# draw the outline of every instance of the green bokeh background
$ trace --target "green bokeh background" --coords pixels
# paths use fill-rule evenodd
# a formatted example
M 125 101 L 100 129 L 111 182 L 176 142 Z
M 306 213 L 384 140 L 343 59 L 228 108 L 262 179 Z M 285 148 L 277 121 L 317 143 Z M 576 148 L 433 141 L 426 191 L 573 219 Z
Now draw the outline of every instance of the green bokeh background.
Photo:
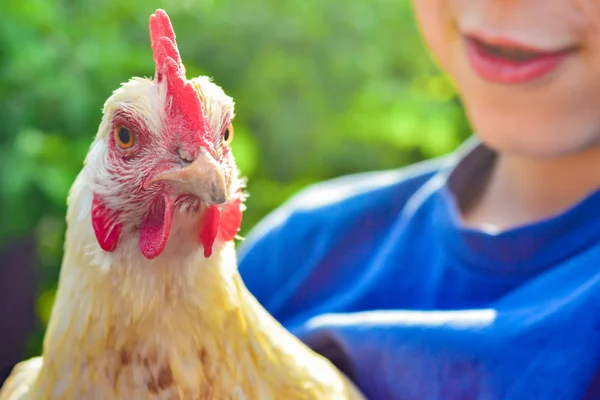
M 0 247 L 14 238 L 34 232 L 40 264 L 39 296 L 37 303 L 38 325 L 30 340 L 26 356 L 38 354 L 53 300 L 62 254 L 67 192 L 81 165 L 101 118 L 101 106 L 118 85 L 133 76 L 152 76 L 154 69 L 147 28 L 149 15 L 157 8 L 164 8 L 171 16 L 188 76 L 209 75 L 236 100 L 236 134 L 233 146 L 238 165 L 249 181 L 247 208 L 242 228 L 242 235 L 273 209 L 308 184 L 350 173 L 395 168 L 453 151 L 471 132 L 453 86 L 433 63 L 418 33 L 409 0 L 185 0 L 179 1 L 1 0 L 0 11 Z

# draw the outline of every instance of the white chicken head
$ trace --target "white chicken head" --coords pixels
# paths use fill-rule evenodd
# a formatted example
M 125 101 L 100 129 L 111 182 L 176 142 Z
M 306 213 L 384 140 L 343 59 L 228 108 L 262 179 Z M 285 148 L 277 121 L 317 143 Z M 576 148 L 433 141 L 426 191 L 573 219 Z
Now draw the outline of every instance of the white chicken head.
M 104 105 L 104 116 L 96 139 L 85 165 L 93 170 L 93 183 L 92 223 L 97 240 L 102 250 L 110 252 L 116 249 L 124 232 L 139 232 L 139 248 L 144 257 L 152 259 L 160 255 L 168 241 L 174 213 L 201 214 L 199 225 L 193 235 L 198 244 L 204 247 L 204 256 L 210 257 L 215 240 L 229 241 L 234 239 L 240 227 L 243 207 L 242 185 L 230 147 L 233 134 L 234 105 L 232 99 L 205 76 L 187 80 L 169 18 L 163 10 L 157 10 L 150 18 L 150 36 L 156 69 L 154 79 L 133 78 L 114 92 Z

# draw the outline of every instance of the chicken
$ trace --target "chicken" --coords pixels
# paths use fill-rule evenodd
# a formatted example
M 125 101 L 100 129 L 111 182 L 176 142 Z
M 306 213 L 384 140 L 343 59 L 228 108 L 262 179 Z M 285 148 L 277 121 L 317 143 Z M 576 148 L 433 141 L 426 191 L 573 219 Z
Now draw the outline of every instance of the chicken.
M 363 399 L 356 387 L 325 358 L 315 353 L 275 321 L 247 290 L 237 271 L 234 241 L 240 225 L 244 204 L 243 186 L 230 147 L 233 136 L 234 102 L 206 76 L 187 80 L 169 17 L 159 9 L 150 18 L 150 36 L 156 69 L 154 79 L 133 78 L 120 86 L 105 103 L 100 127 L 82 168 L 69 193 L 65 250 L 57 293 L 45 339 L 43 355 L 17 364 L 0 393 L 0 400 L 43 399 Z

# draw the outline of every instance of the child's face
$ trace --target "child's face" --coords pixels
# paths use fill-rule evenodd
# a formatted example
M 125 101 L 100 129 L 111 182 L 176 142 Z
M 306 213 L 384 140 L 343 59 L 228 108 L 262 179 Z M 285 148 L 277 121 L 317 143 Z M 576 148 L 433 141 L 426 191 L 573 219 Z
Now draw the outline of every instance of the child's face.
M 497 150 L 523 155 L 555 156 L 600 144 L 600 0 L 413 0 L 423 33 L 437 59 L 457 84 L 474 128 L 486 143 Z M 518 54 L 498 54 L 484 45 L 527 48 L 536 50 Z

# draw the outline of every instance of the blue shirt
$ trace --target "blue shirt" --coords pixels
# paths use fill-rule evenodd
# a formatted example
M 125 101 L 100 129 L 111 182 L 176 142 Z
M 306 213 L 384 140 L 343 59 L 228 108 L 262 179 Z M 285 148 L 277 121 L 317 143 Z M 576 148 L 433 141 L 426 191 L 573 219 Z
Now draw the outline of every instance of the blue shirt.
M 477 187 L 493 164 L 496 155 L 478 142 L 471 142 L 450 156 L 398 170 L 354 175 L 311 186 L 271 214 L 252 231 L 240 251 L 240 272 L 250 291 L 286 327 L 348 374 L 370 399 L 394 400 L 461 399 L 600 399 L 600 192 L 594 193 L 561 215 L 496 234 L 462 227 L 457 204 L 470 198 L 470 188 Z

